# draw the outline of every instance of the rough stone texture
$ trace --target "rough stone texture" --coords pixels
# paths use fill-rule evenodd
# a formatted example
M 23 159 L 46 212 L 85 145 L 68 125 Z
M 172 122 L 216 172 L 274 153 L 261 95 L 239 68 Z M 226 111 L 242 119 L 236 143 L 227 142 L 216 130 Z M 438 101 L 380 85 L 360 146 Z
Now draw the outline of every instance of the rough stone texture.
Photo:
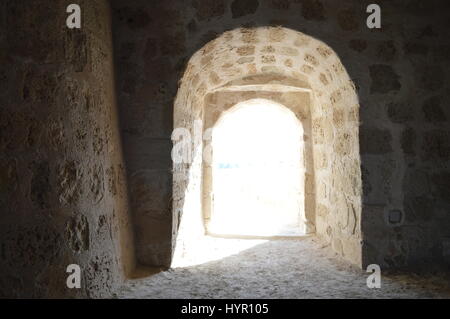
M 444 122 L 447 121 L 447 117 L 441 105 L 442 102 L 440 97 L 439 96 L 435 96 L 430 98 L 425 101 L 422 108 L 424 115 L 426 121 L 432 123 Z
M 371 89 L 371 93 L 387 93 L 391 91 L 397 91 L 400 89 L 401 85 L 399 81 L 399 76 L 395 72 L 392 67 L 388 65 L 377 64 L 369 67 L 369 71 L 372 79 Z
M 446 104 L 450 97 L 447 71 L 450 67 L 448 4 L 440 1 L 383 1 L 383 30 L 368 30 L 363 23 L 366 2 L 346 0 L 344 5 L 334 0 L 262 1 L 213 0 L 174 1 L 111 1 L 113 13 L 114 68 L 112 62 L 110 15 L 106 1 L 79 1 L 84 9 L 82 30 L 68 30 L 64 25 L 68 1 L 27 1 L 27 5 L 17 1 L 9 0 L 0 2 L 0 182 L 1 296 L 99 297 L 109 295 L 133 266 L 133 249 L 127 203 L 128 192 L 133 217 L 138 261 L 143 264 L 169 266 L 185 204 L 197 212 L 201 211 L 199 200 L 201 175 L 198 153 L 192 166 L 171 167 L 171 131 L 175 125 L 191 129 L 195 120 L 208 114 L 203 98 L 213 89 L 226 84 L 243 85 L 251 76 L 271 75 L 255 80 L 312 89 L 316 99 L 311 111 L 311 141 L 313 145 L 315 201 L 316 233 L 342 256 L 360 265 L 376 262 L 384 267 L 400 267 L 443 260 L 443 239 L 450 237 L 449 198 L 450 147 L 449 110 Z M 67 291 L 65 265 L 78 262 L 84 271 L 83 290 Z M 114 97 L 115 92 L 119 100 L 120 131 L 123 142 L 123 164 Z M 400 221 L 392 224 L 393 211 L 399 213 Z M 113 69 L 118 75 L 114 93 Z M 179 184 L 171 180 L 185 177 Z
M 396 123 L 404 123 L 409 122 L 414 119 L 414 110 L 411 102 L 409 102 L 404 104 L 394 103 L 389 103 L 387 107 L 387 114 L 391 122 Z
M 66 8 L 71 1 L 34 1 L 3 1 L 0 5 L 0 21 L 7 17 L 6 25 L 1 26 L 0 48 L 1 72 L 9 81 L 2 80 L 0 98 L 0 211 L 0 297 L 90 297 L 94 298 L 110 296 L 134 266 L 132 238 L 128 217 L 125 183 L 116 186 L 117 193 L 105 190 L 107 176 L 103 167 L 112 167 L 118 176 L 124 174 L 114 95 L 110 11 L 107 0 L 81 1 L 83 12 L 83 26 L 79 31 L 65 28 Z M 82 275 L 82 289 L 68 289 L 66 285 L 66 267 L 70 264 L 80 264 Z
M 364 154 L 383 154 L 387 153 L 392 152 L 392 137 L 389 131 L 376 128 L 367 128 L 361 131 L 360 139 L 361 153 Z
M 346 9 L 338 12 L 337 18 L 339 26 L 345 31 L 354 31 L 358 29 L 360 24 L 362 20 L 355 11 L 354 9 Z
M 222 16 L 225 12 L 225 4 L 223 0 L 193 0 L 192 3 L 193 6 L 196 10 L 196 15 L 198 19 L 198 20 L 202 21 L 203 20 L 207 20 L 211 18 L 218 17 Z
M 313 20 L 320 21 L 325 19 L 325 10 L 324 6 L 321 1 L 317 0 L 305 0 L 303 1 L 302 2 L 302 16 L 307 20 Z
M 408 127 L 409 128 L 405 128 L 401 135 L 400 140 L 401 146 L 404 153 L 404 154 L 409 155 L 414 155 L 416 154 L 416 150 L 415 150 L 417 142 L 416 143 L 417 137 L 416 131 L 412 128 Z
M 354 50 L 358 52 L 363 52 L 367 47 L 367 43 L 365 40 L 361 39 L 354 39 L 349 41 L 349 47 Z
M 259 5 L 259 4 L 258 0 L 234 0 L 231 6 L 232 17 L 234 18 L 238 18 L 244 16 L 255 13 Z
M 257 97 L 278 101 L 293 111 L 300 120 L 311 121 L 305 126 L 312 129 L 304 134 L 311 135 L 311 153 L 325 150 L 332 153 L 327 166 L 313 172 L 312 162 L 305 176 L 305 204 L 306 224 L 327 242 L 333 242 L 336 250 L 345 258 L 356 264 L 361 264 L 360 229 L 360 216 L 361 212 L 360 193 L 359 142 L 354 136 L 358 136 L 358 122 L 346 114 L 359 108 L 354 85 L 347 74 L 335 52 L 325 44 L 302 33 L 279 27 L 243 28 L 227 32 L 195 53 L 189 61 L 176 97 L 174 109 L 174 120 L 176 127 L 186 127 L 193 132 L 196 120 L 200 121 L 205 129 L 213 126 L 218 115 L 231 106 L 241 101 Z M 204 178 L 202 185 L 202 169 L 208 171 L 207 165 L 201 163 L 202 151 L 201 145 L 194 149 L 194 162 L 190 168 L 182 164 L 174 165 L 174 173 L 182 178 L 174 178 L 173 191 L 173 209 L 180 217 L 179 226 L 173 230 L 177 235 L 175 258 L 195 250 L 192 241 L 202 235 L 202 213 L 209 204 L 204 201 L 202 206 L 198 200 L 201 196 L 201 189 L 209 190 Z M 314 93 L 313 102 L 308 110 L 306 102 L 301 106 L 291 103 L 299 98 L 288 99 L 290 92 L 284 86 Z M 334 213 L 314 220 L 315 207 L 320 204 L 336 208 Z M 240 52 L 245 52 L 250 42 L 253 47 L 250 53 L 259 58 L 240 64 Z M 259 87 L 256 93 L 249 89 L 243 89 L 241 94 L 207 95 L 222 90 L 239 91 L 249 85 Z M 200 81 L 212 73 L 221 75 L 217 82 Z M 298 70 L 305 64 L 313 68 L 307 73 Z M 284 64 L 284 56 L 292 57 L 290 64 Z M 286 97 L 280 100 L 275 95 L 281 91 Z M 318 191 L 314 190 L 319 183 L 325 185 Z M 305 44 L 299 48 L 294 46 L 301 41 Z M 327 113 L 332 113 L 333 117 L 329 118 Z
M 138 260 L 141 264 L 169 266 L 184 204 L 200 211 L 199 197 L 184 197 L 184 192 L 200 195 L 199 151 L 192 166 L 172 167 L 170 155 L 172 130 L 174 125 L 191 129 L 194 121 L 206 114 L 203 97 L 213 89 L 252 75 L 270 75 L 270 82 L 312 89 L 316 98 L 311 116 L 315 190 L 314 202 L 317 234 L 344 257 L 360 264 L 377 263 L 385 267 L 400 267 L 442 260 L 444 239 L 450 236 L 448 180 L 450 158 L 449 99 L 450 37 L 447 13 L 449 4 L 442 1 L 383 1 L 383 30 L 368 30 L 364 24 L 366 1 L 302 0 L 256 1 L 238 5 L 239 0 L 145 1 L 111 0 L 115 66 L 112 62 L 110 15 L 106 0 L 81 1 L 84 22 L 81 30 L 68 30 L 64 25 L 68 1 L 6 1 L 0 3 L 0 188 L 1 296 L 99 297 L 110 294 L 133 265 L 133 248 L 127 202 L 130 193 Z M 65 265 L 78 262 L 85 271 L 83 290 L 67 291 Z M 118 97 L 123 153 L 119 140 L 114 96 Z M 400 212 L 401 221 L 394 225 L 389 222 L 393 211 Z M 189 171 L 193 174 L 179 184 L 171 182 Z M 174 112 L 175 96 L 180 97 Z M 115 87 L 113 71 L 118 75 Z
M 450 159 L 450 132 L 446 130 L 437 129 L 424 132 L 423 140 L 422 153 L 422 159 L 426 161 L 429 160 L 442 160 L 446 162 Z
M 77 214 L 67 222 L 66 229 L 66 239 L 70 247 L 76 252 L 86 251 L 89 250 L 89 243 L 90 239 L 89 228 L 89 224 L 87 218 L 83 215 Z
M 361 123 L 361 163 L 363 172 L 362 217 L 357 223 L 369 222 L 374 207 L 382 207 L 372 214 L 382 215 L 375 232 L 362 233 L 364 262 L 377 262 L 385 266 L 400 266 L 411 265 L 420 260 L 435 259 L 430 248 L 438 247 L 450 229 L 448 214 L 440 213 L 418 232 L 419 222 L 413 222 L 393 228 L 384 219 L 385 210 L 398 209 L 406 215 L 404 203 L 415 197 L 406 196 L 414 186 L 409 183 L 403 183 L 409 167 L 424 171 L 449 170 L 446 135 L 448 131 L 443 115 L 448 119 L 450 115 L 444 103 L 450 96 L 444 71 L 450 67 L 448 20 L 444 13 L 448 6 L 440 1 L 420 2 L 383 2 L 383 30 L 370 30 L 365 27 L 365 7 L 371 2 L 319 0 L 258 2 L 258 7 L 254 13 L 239 0 L 207 1 L 195 1 L 193 10 L 188 10 L 182 1 L 169 1 L 150 8 L 145 0 L 138 0 L 128 3 L 113 0 L 114 39 L 116 52 L 126 52 L 116 56 L 118 75 L 118 94 L 121 112 L 122 135 L 125 145 L 129 145 L 125 153 L 129 177 L 144 169 L 149 169 L 157 180 L 169 175 L 172 167 L 168 154 L 169 148 L 162 150 L 160 140 L 170 142 L 174 101 L 183 72 L 192 75 L 194 66 L 187 61 L 198 51 L 202 51 L 202 67 L 211 68 L 215 61 L 211 53 L 218 44 L 217 40 L 205 45 L 220 35 L 225 44 L 243 40 L 243 44 L 235 47 L 247 59 L 224 61 L 219 69 L 204 76 L 192 76 L 192 81 L 199 92 L 204 92 L 208 85 L 218 85 L 224 77 L 259 73 L 258 64 L 266 57 L 265 71 L 276 72 L 287 68 L 311 78 L 317 75 L 321 88 L 317 94 L 326 96 L 332 80 L 327 72 L 316 72 L 318 51 L 305 52 L 305 48 L 312 48 L 310 36 L 326 43 L 339 55 L 341 63 L 329 67 L 334 72 L 345 67 L 357 90 L 361 107 L 358 118 L 350 105 L 342 104 L 343 117 Z M 307 36 L 300 36 L 289 44 L 280 45 L 281 33 L 258 37 L 250 28 L 240 32 L 224 32 L 243 27 L 268 26 L 274 24 L 304 32 Z M 165 40 L 181 32 L 186 36 L 180 38 L 185 50 L 166 59 L 159 51 Z M 137 11 L 145 12 L 152 22 L 135 33 L 126 21 Z M 334 161 L 318 149 L 314 154 L 314 166 L 325 169 Z M 160 216 L 170 202 L 159 201 L 168 195 L 165 189 L 155 201 L 159 206 L 155 212 L 155 204 L 147 203 L 156 216 Z M 342 114 L 331 112 L 317 123 L 318 127 L 335 120 L 338 128 L 342 123 Z M 166 227 L 166 232 L 155 239 L 154 244 L 164 242 L 164 247 L 169 247 L 174 234 Z M 449 211 L 448 197 L 438 198 L 432 203 L 440 212 Z M 347 91 L 336 91 L 324 105 L 341 102 Z M 333 184 L 318 183 L 317 192 L 331 199 L 329 193 Z M 318 142 L 336 134 L 324 125 L 317 136 Z M 281 56 L 282 47 L 296 48 L 300 55 L 296 57 Z M 183 121 L 176 125 L 185 127 L 198 115 L 186 111 Z M 171 25 L 163 22 L 169 12 L 183 12 Z M 337 147 L 342 154 L 347 154 L 345 141 L 336 141 L 331 148 Z M 174 214 L 167 222 L 178 226 L 178 215 Z M 137 150 L 146 150 L 139 160 L 135 161 Z M 235 12 L 246 13 L 233 20 L 233 6 Z M 143 258 L 142 263 L 152 264 L 155 260 L 150 255 L 147 263 Z M 149 225 L 148 231 L 157 233 L 158 229 Z M 334 236 L 331 227 L 322 232 Z M 389 248 L 409 245 L 409 249 Z M 414 246 L 415 241 L 423 242 L 423 246 Z M 166 261 L 171 252 L 160 258 Z M 328 51 L 317 48 L 326 56 Z M 346 137 L 345 132 L 336 136 Z

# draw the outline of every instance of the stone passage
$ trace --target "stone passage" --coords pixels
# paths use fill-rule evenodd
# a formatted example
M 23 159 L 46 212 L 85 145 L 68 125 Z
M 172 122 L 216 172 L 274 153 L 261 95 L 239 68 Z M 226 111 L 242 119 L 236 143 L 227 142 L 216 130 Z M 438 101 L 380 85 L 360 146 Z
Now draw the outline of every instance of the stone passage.
M 280 74 L 292 80 L 304 76 L 304 84 L 280 80 L 278 84 L 310 87 L 313 92 L 310 142 L 314 141 L 314 175 L 308 181 L 315 183 L 313 206 L 316 232 L 330 243 L 348 259 L 362 259 L 362 264 L 378 263 L 383 267 L 406 267 L 420 263 L 441 262 L 450 255 L 446 248 L 450 235 L 449 201 L 450 147 L 450 109 L 445 106 L 450 97 L 448 70 L 450 66 L 448 12 L 450 1 L 382 1 L 383 28 L 379 30 L 368 29 L 365 24 L 367 16 L 365 4 L 357 0 L 198 0 L 186 1 L 110 0 L 113 10 L 114 50 L 121 129 L 129 185 L 138 263 L 170 266 L 178 230 L 182 232 L 184 221 L 189 220 L 187 207 L 199 206 L 201 175 L 195 165 L 175 166 L 175 172 L 190 178 L 172 185 L 171 134 L 174 127 L 191 127 L 197 118 L 207 117 L 211 108 L 202 106 L 204 97 L 227 85 L 242 86 L 244 77 Z M 174 99 L 178 95 L 179 103 L 174 111 Z M 260 26 L 283 26 L 277 29 Z M 180 221 L 180 211 L 185 218 Z
M 226 32 L 197 51 L 188 62 L 175 102 L 174 111 L 174 126 L 189 129 L 193 136 L 198 127 L 204 132 L 215 125 L 221 114 L 238 103 L 257 98 L 263 98 L 282 104 L 292 111 L 304 127 L 305 154 L 304 197 L 305 227 L 307 233 L 315 233 L 326 242 L 330 243 L 341 256 L 357 265 L 362 264 L 361 235 L 361 181 L 359 147 L 359 105 L 354 85 L 336 53 L 324 43 L 300 32 L 280 27 L 261 27 L 257 28 L 242 28 Z M 173 170 L 173 243 L 176 257 L 188 253 L 205 232 L 204 217 L 210 214 L 210 167 L 203 162 L 205 142 L 201 139 L 192 143 L 192 163 L 175 163 Z M 152 242 L 137 244 L 149 247 Z M 147 249 L 148 254 L 158 253 Z M 203 203 L 199 200 L 203 194 Z
M 168 1 L 76 0 L 82 11 L 82 29 L 67 29 L 67 8 L 74 0 L 0 0 L 0 297 L 41 297 L 94 298 L 109 297 L 140 265 L 168 267 L 178 261 L 195 260 L 196 252 L 209 252 L 204 234 L 214 216 L 214 178 L 202 160 L 209 147 L 201 137 L 237 104 L 261 98 L 284 106 L 302 126 L 303 172 L 299 179 L 302 221 L 306 233 L 315 235 L 344 259 L 357 266 L 377 263 L 384 269 L 450 264 L 450 74 L 450 48 L 449 19 L 450 1 L 430 0 L 382 1 L 382 29 L 367 29 L 365 0 L 172 0 Z M 172 165 L 171 150 L 176 138 L 171 139 L 174 127 L 199 132 L 200 140 L 190 140 L 193 161 Z M 263 273 L 263 266 L 273 270 L 260 248 L 285 250 L 287 255 L 279 259 L 308 267 L 294 255 L 315 256 L 287 244 L 270 243 L 246 248 L 244 255 L 253 251 L 262 264 L 254 268 Z M 302 293 L 291 286 L 286 262 L 278 276 L 257 277 L 273 279 L 264 291 L 252 282 L 252 273 L 239 273 L 236 278 L 263 294 L 283 295 L 269 287 L 287 287 L 286 295 Z M 66 287 L 67 265 L 78 264 L 82 270 L 82 288 L 74 290 Z M 339 296 L 356 291 L 348 282 L 361 279 L 347 273 L 335 277 L 341 284 Z M 219 285 L 220 273 L 204 265 L 190 270 L 210 270 L 216 277 L 195 277 L 211 292 L 207 279 Z M 310 268 L 310 283 L 316 285 L 319 273 Z M 312 258 L 320 269 L 333 270 L 324 266 L 321 258 Z M 225 258 L 224 277 L 234 268 Z M 189 292 L 199 291 L 194 279 Z M 333 292 L 334 285 L 319 281 Z M 178 270 L 154 278 L 172 274 L 178 279 Z M 187 283 L 181 277 L 178 288 Z M 152 289 L 156 297 L 163 294 Z

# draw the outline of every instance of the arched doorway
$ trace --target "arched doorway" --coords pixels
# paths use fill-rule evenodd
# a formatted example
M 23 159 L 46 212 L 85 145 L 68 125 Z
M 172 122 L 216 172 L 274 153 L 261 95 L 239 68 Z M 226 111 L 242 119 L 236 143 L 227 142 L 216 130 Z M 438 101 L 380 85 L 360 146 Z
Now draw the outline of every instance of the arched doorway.
M 204 179 L 208 169 L 204 164 L 205 133 L 218 120 L 222 113 L 238 103 L 253 98 L 263 98 L 277 102 L 289 108 L 310 132 L 304 139 L 310 146 L 310 156 L 306 164 L 305 185 L 305 212 L 307 232 L 315 232 L 317 236 L 334 248 L 337 253 L 354 264 L 361 265 L 362 260 L 361 207 L 361 182 L 359 144 L 359 104 L 354 85 L 336 53 L 324 43 L 300 32 L 284 28 L 261 27 L 249 29 L 238 29 L 226 32 L 194 54 L 188 64 L 177 95 L 174 108 L 174 128 L 187 128 L 194 137 L 192 141 L 192 160 L 188 163 L 175 163 L 173 185 L 173 247 L 176 255 L 185 254 L 206 231 L 203 220 L 207 215 L 209 197 L 202 191 L 210 187 Z M 308 102 L 299 103 L 303 98 Z M 302 109 L 301 105 L 309 106 Z
M 237 104 L 223 114 L 217 122 L 213 129 L 211 143 L 212 148 L 211 175 L 211 190 L 205 190 L 211 202 L 210 216 L 206 216 L 208 234 L 224 236 L 269 236 L 297 236 L 305 234 L 304 180 L 305 172 L 303 129 L 301 123 L 289 109 L 275 102 L 264 99 L 251 99 Z

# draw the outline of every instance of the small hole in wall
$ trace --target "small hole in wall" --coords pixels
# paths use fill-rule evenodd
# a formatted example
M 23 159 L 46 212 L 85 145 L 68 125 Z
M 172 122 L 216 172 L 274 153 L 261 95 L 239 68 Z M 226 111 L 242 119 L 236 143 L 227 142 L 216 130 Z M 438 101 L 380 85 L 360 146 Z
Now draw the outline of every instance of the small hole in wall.
M 394 210 L 390 210 L 388 214 L 388 223 L 391 225 L 398 225 L 402 222 L 403 218 L 403 214 L 402 211 L 395 209 Z

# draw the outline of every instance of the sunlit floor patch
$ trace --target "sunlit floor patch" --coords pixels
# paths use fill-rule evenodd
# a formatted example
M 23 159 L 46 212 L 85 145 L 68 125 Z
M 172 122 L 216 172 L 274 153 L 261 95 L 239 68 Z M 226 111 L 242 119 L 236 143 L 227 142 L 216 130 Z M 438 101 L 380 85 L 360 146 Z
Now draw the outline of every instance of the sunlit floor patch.
M 238 254 L 253 247 L 266 243 L 268 240 L 260 239 L 230 239 L 218 238 L 210 236 L 205 236 L 200 240 L 198 240 L 196 244 L 183 257 L 178 259 L 176 263 L 173 264 L 172 268 L 176 268 L 193 266 L 215 261 Z

